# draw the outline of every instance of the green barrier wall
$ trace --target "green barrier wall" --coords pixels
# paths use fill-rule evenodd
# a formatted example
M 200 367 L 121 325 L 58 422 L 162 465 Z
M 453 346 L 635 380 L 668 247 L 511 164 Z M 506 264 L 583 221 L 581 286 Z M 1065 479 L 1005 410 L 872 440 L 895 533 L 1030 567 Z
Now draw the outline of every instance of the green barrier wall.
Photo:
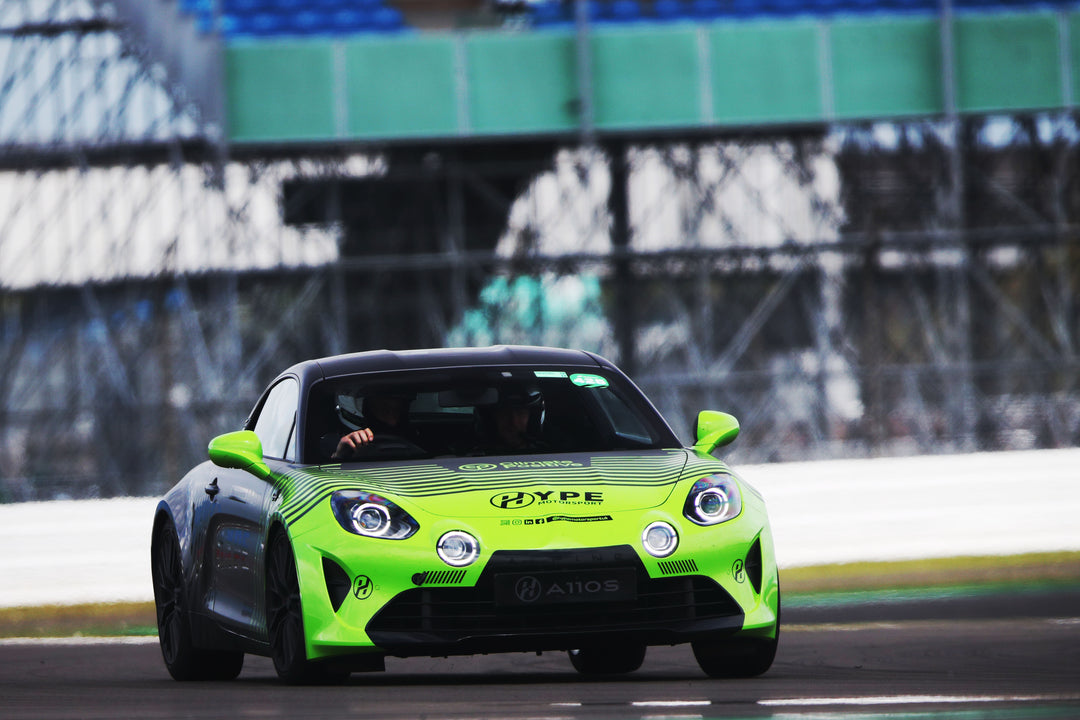
M 927 18 L 897 20 L 890 23 L 838 22 L 831 28 L 832 72 L 835 102 L 834 111 L 838 118 L 853 118 L 934 114 L 944 111 L 944 96 L 941 37 L 938 21 Z
M 935 16 L 649 26 L 595 29 L 589 37 L 593 122 L 598 130 L 633 130 L 819 122 L 941 114 L 947 110 L 941 26 Z M 480 136 L 575 132 L 580 124 L 576 36 L 572 30 L 519 33 L 417 34 L 398 38 L 234 42 L 225 49 L 230 139 L 238 143 Z M 952 87 L 958 113 L 985 113 L 1064 108 L 1080 95 L 1080 12 L 956 15 L 952 31 L 953 70 Z
M 745 124 L 820 120 L 824 114 L 820 65 L 822 59 L 819 26 L 808 21 L 777 24 L 733 24 L 717 26 L 707 34 L 710 80 L 707 90 L 712 96 L 711 122 Z

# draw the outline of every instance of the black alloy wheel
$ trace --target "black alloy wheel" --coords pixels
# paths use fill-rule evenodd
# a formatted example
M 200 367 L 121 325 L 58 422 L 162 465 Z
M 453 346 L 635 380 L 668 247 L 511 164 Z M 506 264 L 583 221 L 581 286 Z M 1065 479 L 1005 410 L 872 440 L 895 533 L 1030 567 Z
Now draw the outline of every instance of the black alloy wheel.
M 267 556 L 266 591 L 266 606 L 271 655 L 279 679 L 291 684 L 337 684 L 348 678 L 349 672 L 307 660 L 306 653 L 301 598 L 294 554 L 285 531 L 277 530 L 272 535 Z
M 644 644 L 626 643 L 617 643 L 608 645 L 592 646 L 568 651 L 572 666 L 582 675 L 603 675 L 624 674 L 636 671 L 640 668 L 644 660 L 647 648 Z
M 163 659 L 170 674 L 175 680 L 231 680 L 238 676 L 243 666 L 244 656 L 242 652 L 209 650 L 196 648 L 192 643 L 185 601 L 186 596 L 180 547 L 176 531 L 170 521 L 159 523 L 152 542 L 151 563 L 159 641 Z

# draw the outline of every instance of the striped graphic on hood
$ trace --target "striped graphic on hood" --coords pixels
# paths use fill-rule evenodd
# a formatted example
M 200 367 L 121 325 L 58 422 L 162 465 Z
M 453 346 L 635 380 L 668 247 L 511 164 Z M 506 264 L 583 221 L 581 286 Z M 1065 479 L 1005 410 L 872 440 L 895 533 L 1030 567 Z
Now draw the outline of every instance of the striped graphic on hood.
M 723 467 L 719 460 L 705 463 L 683 450 L 673 450 L 605 455 L 575 455 L 559 457 L 557 467 L 550 456 L 544 456 L 548 466 L 515 468 L 515 463 L 542 463 L 536 456 L 508 459 L 462 458 L 443 462 L 435 461 L 412 465 L 383 466 L 344 470 L 323 466 L 316 468 L 293 469 L 278 477 L 283 497 L 281 512 L 287 523 L 292 524 L 337 490 L 356 489 L 403 498 L 440 496 L 468 492 L 522 488 L 542 483 L 547 486 L 662 486 L 677 483 L 683 476 L 689 455 L 691 466 L 702 465 L 703 471 L 715 472 Z

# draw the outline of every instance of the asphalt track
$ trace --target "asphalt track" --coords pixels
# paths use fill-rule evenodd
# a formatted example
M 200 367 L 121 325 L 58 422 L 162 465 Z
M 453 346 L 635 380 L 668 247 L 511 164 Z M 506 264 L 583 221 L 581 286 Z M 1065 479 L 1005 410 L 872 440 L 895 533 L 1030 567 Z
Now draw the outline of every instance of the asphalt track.
M 962 718 L 966 720 L 1011 720 L 1015 718 L 1080 718 L 1080 593 L 1075 590 L 1008 599 L 977 597 L 943 603 L 925 599 L 851 608 L 791 608 L 775 664 L 767 675 L 753 680 L 710 680 L 700 672 L 687 646 L 651 648 L 642 669 L 628 676 L 592 680 L 576 675 L 563 653 L 521 654 L 435 659 L 388 659 L 386 673 L 356 674 L 341 687 L 287 687 L 279 684 L 267 659 L 249 657 L 239 680 L 227 683 L 177 683 L 168 678 L 156 646 L 146 638 L 119 645 L 117 640 L 0 641 L 0 717 L 9 720 L 52 718 L 408 718 L 508 718 L 512 719 L 597 718 Z

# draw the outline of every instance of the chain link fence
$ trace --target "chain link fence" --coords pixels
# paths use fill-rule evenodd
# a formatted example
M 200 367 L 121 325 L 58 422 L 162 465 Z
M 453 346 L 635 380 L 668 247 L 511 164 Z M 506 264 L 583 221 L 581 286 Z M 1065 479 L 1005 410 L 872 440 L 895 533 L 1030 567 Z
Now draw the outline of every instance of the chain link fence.
M 78 23 L 99 40 L 49 45 L 47 32 L 0 35 L 0 323 L 0 501 L 160 493 L 205 456 L 209 438 L 240 426 L 267 381 L 296 360 L 349 351 L 509 343 L 572 346 L 602 353 L 629 371 L 685 440 L 699 409 L 725 409 L 740 418 L 744 433 L 725 456 L 739 463 L 1071 446 L 1080 443 L 1080 279 L 1078 127 L 1073 114 L 919 120 L 648 140 L 620 137 L 586 148 L 527 140 L 479 149 L 455 146 L 231 149 L 206 141 L 149 69 L 123 54 L 116 30 L 84 3 L 67 2 L 79 12 L 48 17 Z M 48 99 L 64 67 L 76 77 L 62 102 Z M 11 13 L 38 4 L 4 4 L 0 24 L 15 22 Z

